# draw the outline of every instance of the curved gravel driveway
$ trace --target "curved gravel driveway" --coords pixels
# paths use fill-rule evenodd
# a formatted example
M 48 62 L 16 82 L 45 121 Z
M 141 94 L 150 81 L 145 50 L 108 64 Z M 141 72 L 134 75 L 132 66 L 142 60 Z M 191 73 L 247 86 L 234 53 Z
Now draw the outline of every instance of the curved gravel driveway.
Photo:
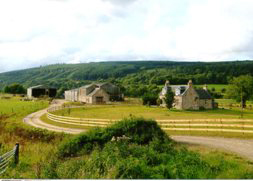
M 210 137 L 197 136 L 171 136 L 171 138 L 177 142 L 195 144 L 202 145 L 215 148 L 221 149 L 232 152 L 236 153 L 241 156 L 250 160 L 253 161 L 253 140 L 245 140 L 233 138 Z M 56 126 L 49 124 L 46 123 L 40 120 L 41 116 L 46 113 L 47 109 L 44 109 L 37 112 L 31 114 L 24 118 L 24 122 L 30 125 L 38 128 L 47 129 L 52 131 L 61 132 L 72 134 L 78 134 L 85 131 L 86 130 L 81 129 L 65 128 Z M 59 106 L 61 105 L 66 101 L 62 100 L 55 100 L 53 105 L 51 103 L 50 107 Z
M 85 131 L 86 130 L 80 129 L 65 128 L 49 124 L 46 123 L 41 120 L 40 119 L 41 116 L 47 113 L 47 110 L 48 108 L 41 110 L 34 113 L 30 114 L 23 119 L 24 123 L 28 124 L 35 127 L 45 129 L 52 131 L 61 132 L 72 134 L 78 134 Z M 66 101 L 62 100 L 54 100 L 53 104 L 50 105 L 49 108 L 57 106 L 60 106 Z

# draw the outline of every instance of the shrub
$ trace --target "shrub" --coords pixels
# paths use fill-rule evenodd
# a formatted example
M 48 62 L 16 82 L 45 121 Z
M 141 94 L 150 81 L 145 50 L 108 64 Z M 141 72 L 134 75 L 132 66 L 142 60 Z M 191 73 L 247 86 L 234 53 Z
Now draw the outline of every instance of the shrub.
M 137 118 L 131 117 L 133 118 L 125 119 L 109 127 L 105 128 L 96 128 L 91 130 L 86 133 L 81 133 L 83 134 L 78 135 L 72 139 L 64 141 L 59 147 L 58 154 L 59 157 L 63 157 L 74 156 L 81 152 L 89 153 L 93 148 L 95 144 L 101 147 L 112 139 L 113 136 L 118 137 L 124 135 L 131 138 L 131 143 L 143 144 L 147 144 L 155 138 L 161 140 L 161 141 L 170 140 L 166 135 L 161 129 L 155 121 L 151 120 L 145 120 L 142 118 Z
M 153 94 L 147 93 L 145 93 L 142 97 L 143 105 L 157 105 L 157 98 L 158 96 Z

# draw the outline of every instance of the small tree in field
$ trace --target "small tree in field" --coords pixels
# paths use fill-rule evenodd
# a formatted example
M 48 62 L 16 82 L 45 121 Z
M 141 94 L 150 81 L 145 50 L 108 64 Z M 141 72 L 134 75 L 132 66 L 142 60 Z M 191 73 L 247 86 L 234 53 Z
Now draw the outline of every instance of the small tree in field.
M 170 87 L 167 88 L 167 94 L 166 92 L 165 99 L 166 106 L 169 110 L 170 109 L 174 106 L 172 106 L 174 101 L 174 94 Z
M 241 105 L 244 109 L 246 106 L 246 101 L 253 97 L 253 77 L 249 75 L 244 75 L 237 77 L 233 78 L 231 82 L 230 83 L 228 91 L 228 95 L 230 98 L 234 98 L 237 102 L 241 102 Z

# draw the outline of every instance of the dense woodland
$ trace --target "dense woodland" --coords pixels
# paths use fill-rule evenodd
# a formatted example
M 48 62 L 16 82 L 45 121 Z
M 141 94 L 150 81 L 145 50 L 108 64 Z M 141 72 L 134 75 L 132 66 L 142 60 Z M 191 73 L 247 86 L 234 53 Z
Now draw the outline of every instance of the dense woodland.
M 241 61 L 219 62 L 206 63 L 202 62 L 186 62 L 164 61 L 124 61 L 120 62 L 102 62 L 94 63 L 72 64 L 57 64 L 22 70 L 8 72 L 0 74 L 0 89 L 3 89 L 5 86 L 15 82 L 23 84 L 26 87 L 42 84 L 49 85 L 58 88 L 59 92 L 58 96 L 65 90 L 75 88 L 96 81 L 108 81 L 119 85 L 122 89 L 125 95 L 136 97 L 148 92 L 155 93 L 159 92 L 165 81 L 170 80 L 171 84 L 186 84 L 190 78 L 193 80 L 194 84 L 227 84 L 234 77 L 242 75 L 253 75 L 253 61 Z

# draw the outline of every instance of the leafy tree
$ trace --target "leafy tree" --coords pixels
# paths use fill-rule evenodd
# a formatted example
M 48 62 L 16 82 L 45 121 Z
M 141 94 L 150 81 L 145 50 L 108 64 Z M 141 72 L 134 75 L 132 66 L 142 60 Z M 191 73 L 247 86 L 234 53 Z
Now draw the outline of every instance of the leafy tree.
M 158 96 L 157 94 L 146 93 L 142 96 L 143 104 L 144 105 L 156 105 L 157 104 L 157 100 Z
M 222 93 L 225 93 L 226 91 L 225 87 L 224 89 L 223 87 L 221 90 Z
M 237 77 L 233 78 L 231 82 L 230 83 L 229 88 L 227 92 L 229 97 L 234 99 L 238 102 L 242 101 L 241 102 L 242 107 L 245 108 L 246 106 L 246 101 L 253 97 L 253 77 L 249 75 L 244 75 Z
M 169 109 L 171 109 L 174 101 L 174 94 L 171 89 L 172 88 L 168 87 L 167 92 L 165 96 L 166 107 Z
M 22 94 L 26 93 L 26 91 L 24 87 L 23 86 L 23 85 L 16 83 L 14 83 L 8 86 L 5 86 L 4 91 L 5 93 L 18 94 Z

